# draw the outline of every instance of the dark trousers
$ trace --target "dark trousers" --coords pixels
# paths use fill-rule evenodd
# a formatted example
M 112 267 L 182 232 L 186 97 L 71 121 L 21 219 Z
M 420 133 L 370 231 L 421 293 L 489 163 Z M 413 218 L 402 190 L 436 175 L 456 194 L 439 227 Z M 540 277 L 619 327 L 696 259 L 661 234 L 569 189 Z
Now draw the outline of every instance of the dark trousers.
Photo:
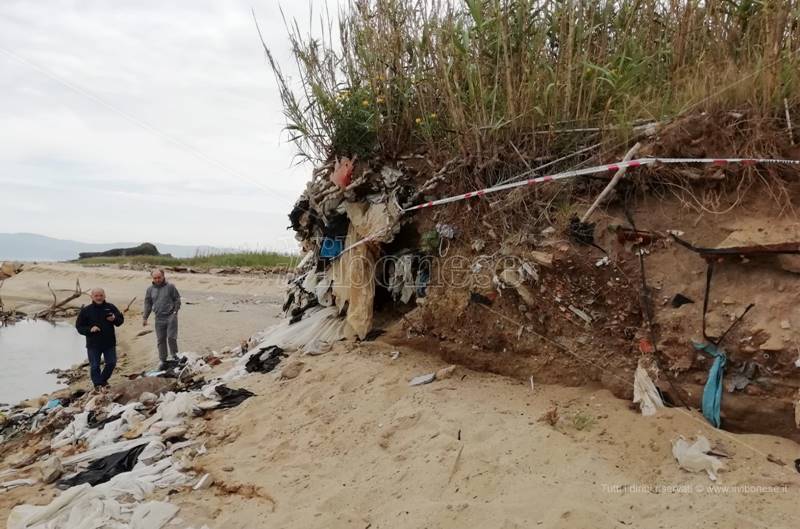
M 113 346 L 105 349 L 87 349 L 88 358 L 90 366 L 90 375 L 94 386 L 100 386 L 105 385 L 112 374 L 117 362 L 116 350 Z M 102 357 L 104 364 L 102 371 L 100 370 L 101 358 Z

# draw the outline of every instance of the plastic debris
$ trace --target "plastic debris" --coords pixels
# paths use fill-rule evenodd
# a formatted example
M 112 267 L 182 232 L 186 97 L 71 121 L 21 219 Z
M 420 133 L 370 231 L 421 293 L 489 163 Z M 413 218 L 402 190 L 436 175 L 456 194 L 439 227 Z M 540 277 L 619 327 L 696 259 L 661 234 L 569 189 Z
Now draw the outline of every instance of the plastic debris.
M 30 486 L 36 484 L 36 481 L 32 479 L 18 479 L 4 482 L 0 482 L 0 490 L 6 491 L 22 486 Z
M 334 184 L 341 188 L 346 188 L 351 182 L 354 165 L 353 160 L 346 157 L 341 158 L 336 160 L 334 170 L 331 174 L 330 179 Z
M 61 480 L 58 484 L 60 488 L 68 488 L 87 483 L 93 486 L 107 482 L 113 477 L 118 474 L 132 470 L 138 461 L 139 456 L 145 448 L 144 444 L 125 451 L 113 454 L 94 461 L 90 464 L 88 469 L 70 478 Z
M 430 383 L 434 381 L 436 377 L 436 373 L 429 373 L 415 377 L 409 382 L 409 386 L 415 386 L 422 385 Z
M 574 305 L 569 305 L 568 307 L 570 311 L 577 315 L 578 316 L 588 324 L 591 324 L 592 320 L 591 316 L 590 316 L 584 311 L 573 306 Z
M 695 442 L 691 444 L 682 436 L 673 442 L 672 452 L 680 467 L 691 472 L 698 472 L 705 471 L 712 481 L 717 481 L 717 472 L 724 468 L 724 464 L 717 458 L 708 454 L 711 450 L 711 445 L 707 438 L 703 436 L 698 436 Z
M 193 487 L 193 490 L 197 491 L 198 490 L 203 490 L 209 488 L 213 485 L 214 481 L 213 477 L 207 473 L 203 475 Z
M 232 389 L 224 385 L 216 386 L 215 390 L 220 397 L 220 403 L 218 407 L 223 409 L 236 407 L 244 401 L 253 396 L 255 396 L 255 394 L 244 388 Z
M 702 408 L 703 414 L 711 424 L 718 428 L 721 424 L 720 409 L 721 411 L 722 384 L 727 357 L 725 350 L 710 343 L 703 344 L 693 343 L 695 349 L 702 350 L 714 358 L 714 361 L 710 369 L 707 381 L 704 387 L 702 399 Z
M 274 370 L 278 365 L 287 355 L 281 347 L 274 345 L 262 348 L 250 356 L 245 366 L 246 372 L 251 372 L 268 373 Z
M 452 239 L 456 236 L 458 231 L 456 227 L 452 225 L 444 223 L 437 223 L 435 227 L 437 233 L 442 237 L 446 239 Z
M 641 412 L 643 416 L 651 416 L 656 414 L 658 409 L 665 407 L 660 395 L 652 380 L 640 361 L 635 373 L 633 389 L 633 402 L 639 404 Z

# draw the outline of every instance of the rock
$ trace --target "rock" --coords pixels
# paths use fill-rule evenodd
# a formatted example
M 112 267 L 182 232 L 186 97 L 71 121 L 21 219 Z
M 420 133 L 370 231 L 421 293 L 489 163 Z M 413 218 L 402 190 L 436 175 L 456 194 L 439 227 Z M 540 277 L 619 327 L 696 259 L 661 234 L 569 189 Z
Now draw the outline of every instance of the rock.
M 800 255 L 778 255 L 778 262 L 783 270 L 794 273 L 800 274 Z
M 724 299 L 723 297 L 722 304 L 725 305 L 733 305 L 737 302 L 736 301 L 729 297 L 725 297 Z
M 777 336 L 771 336 L 768 340 L 759 346 L 762 351 L 775 352 L 784 350 L 785 347 L 783 339 Z
M 451 377 L 455 372 L 457 366 L 451 364 L 450 366 L 440 369 L 435 373 L 435 380 L 443 380 Z
M 230 472 L 234 470 L 235 469 L 231 466 L 226 466 L 222 467 L 222 470 L 226 472 Z
M 499 273 L 499 278 L 503 283 L 516 290 L 523 302 L 532 307 L 536 305 L 536 300 L 532 291 L 523 283 L 523 279 L 520 273 L 516 270 L 508 268 Z
M 39 465 L 39 470 L 42 482 L 46 484 L 52 483 L 62 476 L 64 470 L 60 458 L 53 456 L 48 459 Z
M 757 386 L 752 384 L 750 384 L 746 386 L 744 390 L 745 394 L 752 396 L 757 396 L 762 395 L 764 394 L 764 390 Z
M 181 426 L 178 426 L 167 429 L 162 435 L 162 440 L 170 440 L 184 437 L 188 431 L 186 427 Z
M 143 393 L 149 393 L 159 395 L 173 390 L 177 384 L 177 380 L 173 378 L 159 377 L 141 377 L 134 380 L 123 382 L 115 386 L 115 390 L 120 394 L 115 399 L 115 401 L 124 404 L 134 401 L 139 401 Z
M 788 321 L 790 320 L 782 320 L 780 324 L 781 328 L 785 330 L 787 330 L 791 329 L 791 323 Z
M 280 378 L 285 379 L 293 379 L 297 377 L 302 371 L 305 365 L 305 363 L 299 361 L 295 361 L 287 365 L 281 372 Z
M 537 251 L 529 251 L 526 255 L 535 262 L 540 265 L 550 268 L 553 266 L 553 254 L 549 253 Z

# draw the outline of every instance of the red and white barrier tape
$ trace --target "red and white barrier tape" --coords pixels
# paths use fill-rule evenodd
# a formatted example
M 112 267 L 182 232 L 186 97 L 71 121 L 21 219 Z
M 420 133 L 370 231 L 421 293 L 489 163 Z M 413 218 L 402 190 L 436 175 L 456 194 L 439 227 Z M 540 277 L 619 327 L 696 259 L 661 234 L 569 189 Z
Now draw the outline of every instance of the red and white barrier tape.
M 800 165 L 800 160 L 766 159 L 725 158 L 713 159 L 669 158 L 642 158 L 634 160 L 625 161 L 582 169 L 567 171 L 550 175 L 513 182 L 428 202 L 403 209 L 403 213 L 411 211 L 483 196 L 488 194 L 524 186 L 611 171 L 615 172 L 623 167 L 636 167 L 658 163 L 665 164 L 711 164 L 715 165 L 738 164 L 746 165 L 765 164 L 779 164 Z

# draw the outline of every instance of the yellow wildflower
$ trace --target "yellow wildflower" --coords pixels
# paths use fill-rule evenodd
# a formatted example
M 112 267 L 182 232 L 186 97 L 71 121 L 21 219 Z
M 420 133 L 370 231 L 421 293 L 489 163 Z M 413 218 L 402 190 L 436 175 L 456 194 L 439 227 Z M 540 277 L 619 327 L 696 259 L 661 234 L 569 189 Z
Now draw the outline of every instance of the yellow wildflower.
M 417 124 L 421 124 L 422 123 L 422 119 L 418 117 L 419 118 L 415 118 L 417 119 L 415 120 Z
M 369 106 L 369 101 L 365 99 L 365 100 L 362 101 L 362 106 L 367 107 Z
M 431 113 L 430 115 L 431 119 L 437 119 L 437 114 L 435 113 Z

